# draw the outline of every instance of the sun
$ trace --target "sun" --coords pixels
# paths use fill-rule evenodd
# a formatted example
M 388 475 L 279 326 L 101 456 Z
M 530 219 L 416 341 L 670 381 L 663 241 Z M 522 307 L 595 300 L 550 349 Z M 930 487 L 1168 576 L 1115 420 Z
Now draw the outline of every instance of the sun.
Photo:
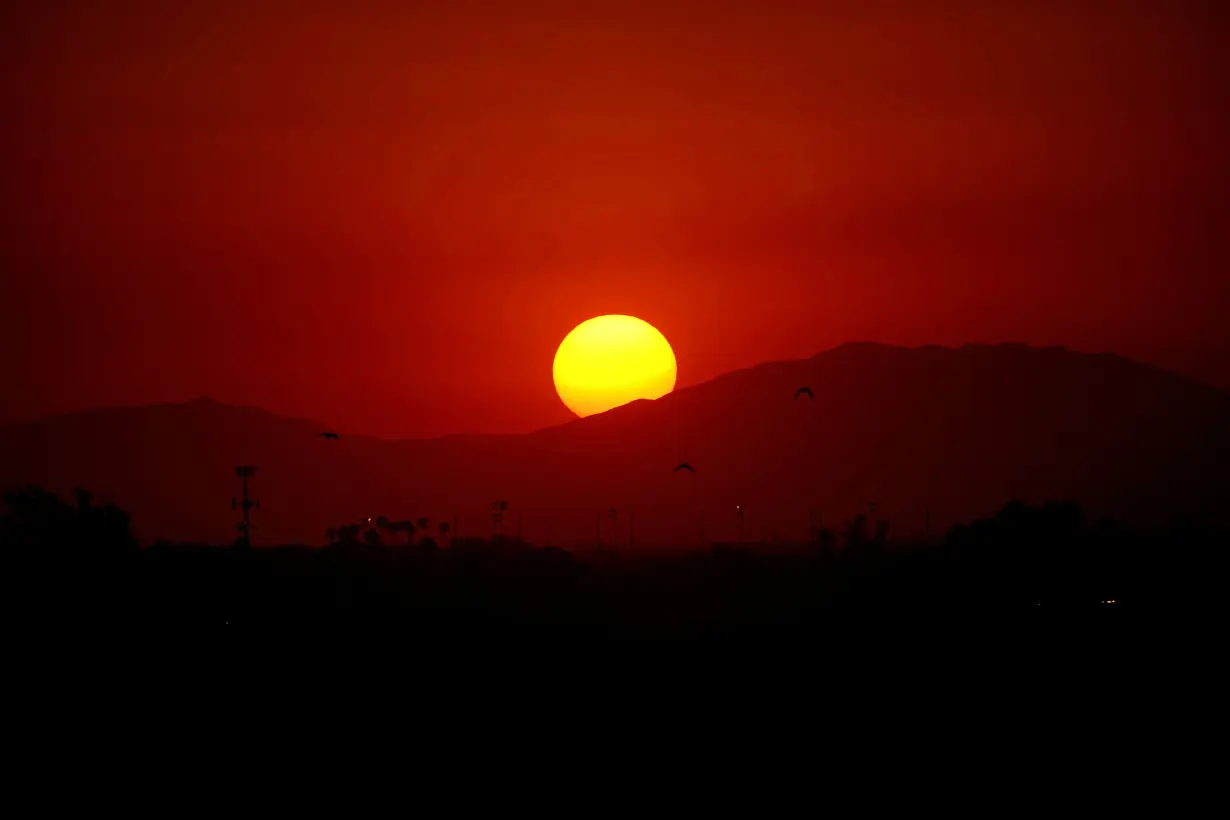
M 672 391 L 676 382 L 677 366 L 674 352 L 664 335 L 646 321 L 627 315 L 604 315 L 587 320 L 576 327 L 561 342 L 554 358 L 553 373 L 555 387 L 563 403 L 580 417 L 602 412 L 638 399 L 656 399 Z

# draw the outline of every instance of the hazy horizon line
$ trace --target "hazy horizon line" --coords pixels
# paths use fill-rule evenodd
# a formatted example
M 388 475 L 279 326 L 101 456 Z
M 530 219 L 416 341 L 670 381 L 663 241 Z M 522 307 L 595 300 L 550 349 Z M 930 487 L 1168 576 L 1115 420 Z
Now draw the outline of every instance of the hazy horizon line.
M 392 437 L 360 432 L 349 432 L 320 420 L 269 409 L 260 405 L 228 402 L 203 394 L 180 400 L 158 401 L 140 404 L 109 404 L 59 411 L 0 424 L 0 429 L 31 425 L 98 413 L 177 407 L 201 403 L 211 403 L 228 408 L 260 412 L 291 422 L 299 422 L 339 432 L 345 437 L 393 443 L 412 441 L 418 442 L 465 438 L 515 438 L 563 428 L 590 418 L 596 418 L 641 402 L 655 402 L 676 394 L 702 387 L 733 375 L 772 365 L 804 362 L 847 348 L 858 347 L 916 351 L 931 349 L 953 352 L 981 348 L 1023 348 L 1035 351 L 1061 351 L 1075 355 L 1118 358 L 1223 392 L 1227 392 L 1222 388 L 1173 369 L 1152 364 L 1112 351 L 1093 352 L 1058 344 L 1040 345 L 1020 341 L 968 342 L 957 345 L 930 343 L 911 345 L 854 339 L 845 341 L 807 356 L 767 360 L 725 371 L 703 381 L 676 388 L 657 399 L 636 399 L 601 412 L 519 432 L 460 431 L 431 436 L 400 436 Z

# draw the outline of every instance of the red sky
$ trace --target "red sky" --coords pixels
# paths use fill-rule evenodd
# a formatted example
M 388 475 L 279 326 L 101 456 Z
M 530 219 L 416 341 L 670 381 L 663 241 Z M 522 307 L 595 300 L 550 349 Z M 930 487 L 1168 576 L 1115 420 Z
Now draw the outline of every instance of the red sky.
M 1230 171 L 1224 25 L 1216 2 L 799 2 L 483 3 L 317 2 L 81 2 L 42 0 L 0 10 L 0 146 L 8 162 L 0 200 L 0 422 L 101 405 L 177 401 L 201 395 L 327 421 L 342 430 L 392 436 L 527 430 L 569 419 L 550 382 L 553 349 L 574 324 L 599 313 L 632 313 L 658 326 L 677 349 L 681 386 L 769 359 L 807 356 L 847 340 L 950 344 L 1012 340 L 1118 352 L 1230 387 L 1227 185 Z

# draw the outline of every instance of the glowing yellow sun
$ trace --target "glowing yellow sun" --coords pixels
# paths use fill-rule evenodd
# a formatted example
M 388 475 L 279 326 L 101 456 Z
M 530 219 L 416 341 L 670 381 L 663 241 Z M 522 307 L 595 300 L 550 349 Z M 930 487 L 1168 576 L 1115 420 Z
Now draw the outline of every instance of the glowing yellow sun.
M 554 359 L 553 372 L 555 387 L 564 404 L 581 417 L 602 412 L 638 399 L 656 399 L 672 391 L 676 382 L 677 366 L 673 350 L 665 337 L 653 326 L 635 317 L 623 315 L 604 315 L 585 321 L 572 330 L 560 344 Z

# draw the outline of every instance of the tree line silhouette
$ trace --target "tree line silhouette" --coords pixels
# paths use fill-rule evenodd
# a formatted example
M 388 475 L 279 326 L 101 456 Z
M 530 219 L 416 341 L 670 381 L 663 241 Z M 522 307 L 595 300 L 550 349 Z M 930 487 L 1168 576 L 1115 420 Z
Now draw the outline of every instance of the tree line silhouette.
M 439 542 L 429 534 L 430 518 L 421 516 L 416 520 L 391 520 L 386 516 L 379 516 L 373 519 L 369 517 L 358 522 L 327 528 L 325 534 L 330 546 L 341 547 L 353 547 L 362 542 L 371 547 L 379 547 L 384 545 L 386 535 L 390 540 L 391 545 L 398 544 L 400 536 L 404 535 L 405 539 L 404 546 L 415 546 L 415 534 L 422 534 L 417 546 L 428 551 L 438 548 Z M 440 521 L 435 525 L 441 542 L 445 542 L 449 539 L 452 527 L 448 521 Z
M 992 516 L 954 527 L 937 543 L 889 542 L 889 522 L 862 513 L 845 520 L 839 529 L 823 528 L 796 550 L 762 552 L 742 543 L 713 544 L 710 549 L 670 555 L 634 550 L 588 557 L 499 535 L 486 539 L 457 537 L 447 521 L 379 517 L 328 528 L 329 546 L 244 549 L 164 542 L 139 547 L 128 513 L 79 489 L 70 502 L 36 486 L 4 492 L 0 531 L 9 593 L 40 618 L 219 624 L 380 619 L 420 625 L 520 625 L 548 623 L 649 630 L 691 629 L 746 624 L 816 627 L 840 611 L 1001 613 L 1037 617 L 1050 613 L 1131 611 L 1192 606 L 1217 599 L 1224 562 L 1221 532 L 1179 523 L 1158 531 L 1132 532 L 1109 522 L 1090 522 L 1076 503 L 1010 503 Z

